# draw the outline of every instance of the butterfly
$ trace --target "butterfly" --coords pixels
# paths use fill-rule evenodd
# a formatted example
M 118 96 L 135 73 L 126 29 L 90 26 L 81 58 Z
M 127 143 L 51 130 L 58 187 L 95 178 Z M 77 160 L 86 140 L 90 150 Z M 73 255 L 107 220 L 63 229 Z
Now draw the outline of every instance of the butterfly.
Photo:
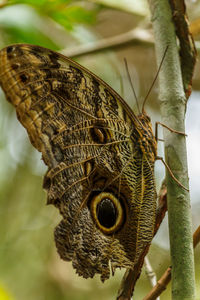
M 150 119 L 144 111 L 138 115 L 134 113 L 123 99 L 105 82 L 88 70 L 65 56 L 45 48 L 33 45 L 23 44 L 15 44 L 7 47 L 0 51 L 0 84 L 8 100 L 15 107 L 18 119 L 27 130 L 32 145 L 42 153 L 42 158 L 48 169 L 44 177 L 43 187 L 47 192 L 47 204 L 52 204 L 59 209 L 62 219 L 55 229 L 55 241 L 58 252 L 61 258 L 67 261 L 71 261 L 78 274 L 85 278 L 92 277 L 96 274 L 100 274 L 102 281 L 109 278 L 112 269 L 113 274 L 116 268 L 133 268 L 138 261 L 143 249 L 150 244 L 153 236 L 155 220 L 156 200 L 154 173 L 154 163 L 156 158 L 157 144 L 153 133 Z

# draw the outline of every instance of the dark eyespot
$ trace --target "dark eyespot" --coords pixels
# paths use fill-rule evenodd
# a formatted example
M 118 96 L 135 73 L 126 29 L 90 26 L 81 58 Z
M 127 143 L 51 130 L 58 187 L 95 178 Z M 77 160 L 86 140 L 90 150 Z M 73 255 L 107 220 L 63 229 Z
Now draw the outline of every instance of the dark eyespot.
M 107 192 L 101 192 L 99 193 L 94 195 L 90 202 L 90 205 L 89 205 L 92 217 L 93 217 L 94 222 L 99 229 L 105 234 L 109 235 L 114 233 L 120 230 L 122 227 L 124 223 L 126 214 L 124 205 L 122 205 L 121 201 L 112 194 L 113 193 Z
M 90 129 L 91 136 L 94 142 L 102 144 L 106 142 L 106 132 L 103 128 L 99 128 L 95 127 Z
M 110 228 L 114 226 L 116 222 L 117 216 L 117 212 L 115 206 L 111 200 L 107 198 L 104 198 L 97 206 L 97 217 L 99 222 L 103 227 Z

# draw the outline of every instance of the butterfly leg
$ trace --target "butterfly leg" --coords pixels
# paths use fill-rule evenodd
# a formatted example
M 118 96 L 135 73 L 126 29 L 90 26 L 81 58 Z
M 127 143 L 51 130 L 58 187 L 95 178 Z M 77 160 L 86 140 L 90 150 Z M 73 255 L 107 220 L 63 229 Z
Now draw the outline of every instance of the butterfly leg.
M 182 184 L 174 175 L 167 163 L 166 163 L 162 157 L 158 156 L 157 155 L 156 160 L 161 160 L 167 169 L 170 175 L 177 183 L 179 185 L 184 189 L 189 192 L 189 189 L 187 188 L 183 185 Z
M 155 125 L 155 137 L 156 141 L 164 141 L 163 139 L 159 139 L 158 136 L 158 125 L 160 125 L 172 132 L 177 133 L 175 134 L 180 134 L 184 136 L 186 136 L 188 135 L 183 132 L 175 130 L 160 122 L 156 122 Z M 167 163 L 166 163 L 162 157 L 157 156 L 156 159 L 157 160 L 161 160 L 167 169 L 170 175 L 177 183 L 179 185 L 184 189 L 187 191 L 189 191 L 189 189 L 183 186 L 180 181 L 177 180 Z
M 175 130 L 160 122 L 156 122 L 155 125 L 155 137 L 156 141 L 164 141 L 163 139 L 159 139 L 158 136 L 158 125 L 160 125 L 165 128 L 174 133 L 180 134 L 184 136 L 186 136 L 188 135 L 183 132 Z

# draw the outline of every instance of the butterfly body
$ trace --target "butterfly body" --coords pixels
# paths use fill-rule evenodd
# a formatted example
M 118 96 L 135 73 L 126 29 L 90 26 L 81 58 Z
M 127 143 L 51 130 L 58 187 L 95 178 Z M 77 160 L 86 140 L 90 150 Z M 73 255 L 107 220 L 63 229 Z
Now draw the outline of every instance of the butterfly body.
M 102 281 L 109 278 L 110 273 L 109 260 L 113 270 L 117 267 L 123 267 L 132 268 L 138 260 L 143 248 L 150 244 L 153 236 L 155 216 L 156 200 L 154 173 L 154 165 L 156 154 L 156 141 L 153 134 L 149 117 L 144 113 L 136 116 L 121 97 L 105 83 L 95 75 L 71 60 L 57 53 L 41 47 L 29 45 L 12 45 L 0 51 L 0 83 L 8 100 L 15 106 L 18 118 L 28 132 L 30 140 L 34 147 L 42 153 L 42 157 L 48 169 L 44 179 L 44 187 L 47 191 L 47 203 L 56 205 L 62 216 L 62 220 L 55 230 L 55 239 L 57 248 L 60 255 L 64 260 L 70 260 L 80 276 L 86 277 L 92 277 L 97 273 L 101 274 Z

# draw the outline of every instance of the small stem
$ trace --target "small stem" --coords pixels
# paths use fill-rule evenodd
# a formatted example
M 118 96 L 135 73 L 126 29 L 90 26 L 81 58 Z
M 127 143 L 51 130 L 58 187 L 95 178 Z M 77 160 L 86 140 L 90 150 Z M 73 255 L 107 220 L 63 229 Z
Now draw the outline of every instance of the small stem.
M 137 28 L 119 35 L 108 38 L 103 39 L 96 42 L 90 43 L 83 45 L 76 46 L 75 48 L 69 49 L 63 49 L 62 52 L 65 55 L 69 57 L 73 57 L 74 58 L 82 55 L 89 54 L 101 51 L 110 49 L 112 48 L 126 45 L 130 43 L 143 43 L 151 45 L 153 44 L 153 41 L 152 36 L 150 32 L 144 29 L 137 27 Z
M 153 288 L 156 285 L 157 281 L 156 273 L 154 271 L 149 260 L 148 256 L 146 256 L 144 260 L 145 272 Z M 160 297 L 157 297 L 156 300 L 160 300 Z
M 171 279 L 171 267 L 169 267 L 163 274 L 154 287 L 143 299 L 144 300 L 155 300 L 166 288 Z M 193 247 L 195 248 L 200 241 L 200 225 L 196 230 L 193 235 Z

